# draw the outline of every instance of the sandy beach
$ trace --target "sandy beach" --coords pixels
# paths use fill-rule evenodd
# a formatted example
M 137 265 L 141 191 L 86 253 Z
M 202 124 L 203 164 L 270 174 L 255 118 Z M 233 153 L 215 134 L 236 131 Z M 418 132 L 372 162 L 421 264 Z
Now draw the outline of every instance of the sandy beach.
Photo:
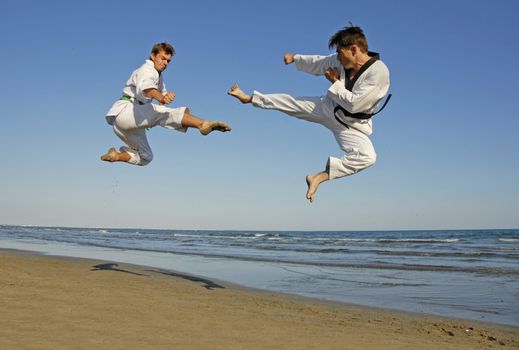
M 160 269 L 101 261 L 52 257 L 17 251 L 0 250 L 0 349 L 237 349 L 493 349 L 519 349 L 519 328 L 482 323 L 474 321 L 456 320 L 322 301 L 248 289 L 217 281 Z

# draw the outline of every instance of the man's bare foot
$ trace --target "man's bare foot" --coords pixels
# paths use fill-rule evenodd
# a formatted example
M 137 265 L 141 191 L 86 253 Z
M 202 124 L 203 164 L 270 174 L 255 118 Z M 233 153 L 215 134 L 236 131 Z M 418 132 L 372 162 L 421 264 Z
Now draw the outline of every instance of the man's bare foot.
M 199 129 L 200 133 L 205 136 L 215 130 L 223 132 L 227 132 L 232 130 L 231 129 L 227 123 L 220 121 L 212 121 L 204 120 L 202 123 L 201 127 Z
M 241 90 L 237 84 L 234 85 L 233 84 L 227 94 L 235 97 L 243 103 L 245 104 L 247 103 L 251 103 L 252 99 L 252 97 L 248 95 L 247 95 Z
M 118 161 L 118 153 L 114 147 L 111 147 L 107 152 L 107 153 L 101 156 L 101 160 L 110 162 L 114 162 Z
M 306 197 L 310 202 L 311 204 L 314 200 L 314 196 L 320 184 L 325 181 L 329 180 L 329 176 L 327 172 L 323 172 L 315 174 L 306 176 L 306 180 L 308 187 Z
M 308 187 L 306 198 L 312 203 L 314 199 L 314 195 L 318 187 L 318 185 L 315 185 L 315 176 L 317 175 L 308 175 L 307 177 L 306 175 L 306 180 Z

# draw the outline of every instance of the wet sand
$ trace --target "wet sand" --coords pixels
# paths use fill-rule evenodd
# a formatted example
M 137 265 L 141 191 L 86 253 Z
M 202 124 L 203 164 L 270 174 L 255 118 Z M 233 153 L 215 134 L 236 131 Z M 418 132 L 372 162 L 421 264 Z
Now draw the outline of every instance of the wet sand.
M 42 256 L 32 253 L 0 250 L 0 349 L 283 349 L 519 349 L 519 328 L 429 316 L 323 301 L 249 289 L 213 280 L 155 268 L 99 261 Z

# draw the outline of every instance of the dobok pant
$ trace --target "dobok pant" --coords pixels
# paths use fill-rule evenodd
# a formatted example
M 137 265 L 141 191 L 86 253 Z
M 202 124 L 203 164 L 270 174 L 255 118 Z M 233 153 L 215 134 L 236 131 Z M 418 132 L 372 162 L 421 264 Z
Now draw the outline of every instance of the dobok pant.
M 169 108 L 161 105 L 157 105 L 149 103 L 142 105 L 128 101 L 120 101 L 120 108 L 112 108 L 112 110 L 120 110 L 116 115 L 107 115 L 107 122 L 112 125 L 115 133 L 128 147 L 124 146 L 120 148 L 121 152 L 128 152 L 131 157 L 129 163 L 144 166 L 153 160 L 153 154 L 146 137 L 146 129 L 154 127 L 158 125 L 170 129 L 174 129 L 178 131 L 185 132 L 187 129 L 183 127 L 181 123 L 186 107 L 174 108 Z
M 254 90 L 252 97 L 252 104 L 256 107 L 264 109 L 271 109 L 280 111 L 300 119 L 320 124 L 324 126 L 332 132 L 339 146 L 346 154 L 340 158 L 329 157 L 327 164 L 327 168 L 330 180 L 354 174 L 374 164 L 376 160 L 376 155 L 373 144 L 366 134 L 352 127 L 348 128 L 341 124 L 335 119 L 333 111 L 334 107 L 333 102 L 325 96 L 321 97 L 309 97 L 295 98 L 286 94 L 263 94 Z

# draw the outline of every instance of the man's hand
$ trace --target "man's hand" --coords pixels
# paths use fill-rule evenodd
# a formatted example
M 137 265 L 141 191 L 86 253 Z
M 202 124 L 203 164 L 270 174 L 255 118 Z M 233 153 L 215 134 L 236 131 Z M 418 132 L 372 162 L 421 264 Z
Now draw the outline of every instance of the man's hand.
M 284 61 L 286 65 L 290 64 L 294 62 L 294 56 L 296 55 L 292 54 L 285 54 L 284 57 Z
M 325 77 L 332 83 L 335 83 L 338 79 L 339 81 L 340 76 L 339 72 L 337 68 L 327 68 L 324 73 Z
M 160 102 L 160 103 L 165 105 L 170 103 L 174 100 L 176 96 L 175 93 L 171 92 L 166 92 L 168 93 L 164 94 Z

